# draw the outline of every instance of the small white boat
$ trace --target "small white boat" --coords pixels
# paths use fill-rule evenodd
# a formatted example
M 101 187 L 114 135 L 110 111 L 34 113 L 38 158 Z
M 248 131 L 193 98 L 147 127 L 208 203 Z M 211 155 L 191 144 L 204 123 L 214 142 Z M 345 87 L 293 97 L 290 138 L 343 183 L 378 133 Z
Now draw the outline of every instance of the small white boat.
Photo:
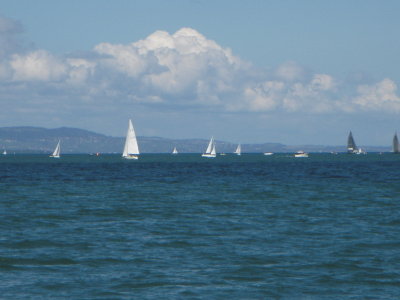
M 60 145 L 60 140 L 59 140 L 53 153 L 48 157 L 56 158 L 60 158 L 60 150 L 61 152 Z
M 216 148 L 215 144 L 214 139 L 212 136 L 211 138 L 205 153 L 202 154 L 202 157 L 211 158 L 215 158 L 216 156 Z
M 7 155 L 7 153 L 6 149 L 4 149 L 3 154 L 3 155 Z
M 238 145 L 234 153 L 235 154 L 240 156 L 241 154 L 241 144 L 238 144 Z
M 307 153 L 303 151 L 299 151 L 293 155 L 295 156 L 293 157 L 301 158 L 308 157 L 308 153 Z
M 263 155 L 269 156 L 275 154 L 271 152 L 266 152 L 262 154 L 265 154 Z
M 128 127 L 126 138 L 123 152 L 122 157 L 126 159 L 136 159 L 136 161 L 139 157 L 137 156 L 140 154 L 137 141 L 136 136 L 131 120 L 129 118 Z
M 178 154 L 178 152 L 175 146 L 172 152 L 173 155 L 174 153 L 174 155 Z

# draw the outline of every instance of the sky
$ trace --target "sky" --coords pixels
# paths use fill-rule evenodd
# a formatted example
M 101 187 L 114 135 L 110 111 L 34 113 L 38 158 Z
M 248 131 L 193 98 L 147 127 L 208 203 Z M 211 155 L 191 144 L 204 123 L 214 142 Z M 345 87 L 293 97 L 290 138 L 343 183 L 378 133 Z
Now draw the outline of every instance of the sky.
M 344 0 L 332 1 L 302 0 L 252 0 L 248 1 L 226 0 L 205 1 L 201 0 L 148 0 L 144 1 L 124 0 L 107 1 L 97 0 L 0 0 L 0 127 L 14 126 L 71 127 L 86 129 L 112 136 L 121 136 L 125 134 L 129 117 L 133 121 L 137 135 L 181 139 L 214 137 L 218 140 L 241 143 L 277 142 L 292 145 L 345 145 L 350 129 L 358 145 L 390 145 L 395 131 L 400 130 L 400 68 L 399 1 Z

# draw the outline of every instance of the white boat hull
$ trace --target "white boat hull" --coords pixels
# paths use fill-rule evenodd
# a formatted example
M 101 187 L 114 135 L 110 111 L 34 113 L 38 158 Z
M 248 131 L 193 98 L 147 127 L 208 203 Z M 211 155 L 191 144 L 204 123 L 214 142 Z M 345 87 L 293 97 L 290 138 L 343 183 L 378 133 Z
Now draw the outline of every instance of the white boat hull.
M 215 158 L 216 156 L 216 154 L 202 154 L 202 157 L 211 158 Z
M 295 154 L 294 156 L 297 158 L 304 158 L 308 157 L 308 154 L 306 153 L 303 153 L 299 154 Z
M 135 155 L 129 155 L 127 156 L 123 156 L 124 159 L 135 160 L 137 160 L 139 157 Z

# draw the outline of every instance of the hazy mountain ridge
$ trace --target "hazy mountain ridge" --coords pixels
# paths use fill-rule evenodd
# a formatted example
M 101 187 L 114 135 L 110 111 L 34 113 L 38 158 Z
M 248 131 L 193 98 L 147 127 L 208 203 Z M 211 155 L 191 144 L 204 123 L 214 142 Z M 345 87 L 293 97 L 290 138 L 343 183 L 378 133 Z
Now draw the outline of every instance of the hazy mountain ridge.
M 49 153 L 53 151 L 56 144 L 59 139 L 61 140 L 62 153 L 121 153 L 123 148 L 125 138 L 108 136 L 82 129 L 64 127 L 52 129 L 37 127 L 22 126 L 24 127 L 0 127 L 0 149 L 5 148 L 8 152 L 25 153 Z M 139 150 L 143 153 L 168 153 L 172 151 L 173 147 L 177 147 L 178 151 L 182 153 L 202 153 L 208 144 L 208 140 L 202 139 L 170 139 L 158 137 L 146 137 L 138 136 Z M 309 152 L 345 152 L 345 146 L 301 145 L 292 145 L 290 146 L 278 143 L 264 143 L 260 144 L 242 144 L 242 152 L 254 153 L 269 152 L 295 152 L 299 150 L 303 150 Z M 216 140 L 217 152 L 223 152 L 230 153 L 234 151 L 237 145 L 229 142 Z M 371 152 L 390 151 L 390 146 L 386 147 L 367 147 L 366 150 Z

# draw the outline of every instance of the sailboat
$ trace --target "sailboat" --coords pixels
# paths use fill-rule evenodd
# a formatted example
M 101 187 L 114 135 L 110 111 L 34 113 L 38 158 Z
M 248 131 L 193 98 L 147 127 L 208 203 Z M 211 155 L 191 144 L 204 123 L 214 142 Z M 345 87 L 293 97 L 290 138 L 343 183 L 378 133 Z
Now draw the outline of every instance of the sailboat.
M 356 153 L 358 150 L 357 146 L 356 145 L 351 131 L 350 131 L 347 142 L 347 153 L 352 154 Z
M 61 151 L 60 144 L 60 140 L 59 140 L 54 151 L 50 157 L 55 158 L 60 158 L 60 149 Z
M 241 154 L 241 144 L 238 144 L 238 145 L 234 153 L 235 153 L 235 154 L 240 156 Z
M 350 154 L 366 154 L 366 153 L 362 148 L 358 148 L 355 143 L 354 139 L 352 135 L 352 134 L 351 130 L 348 137 L 347 148 L 347 153 Z
M 216 149 L 214 139 L 212 136 L 211 138 L 205 153 L 202 154 L 202 157 L 213 158 L 217 157 L 216 156 Z
M 138 155 L 140 154 L 137 141 L 135 132 L 132 124 L 131 119 L 129 119 L 128 126 L 124 148 L 123 152 L 122 157 L 126 159 L 139 159 Z
M 7 155 L 7 153 L 6 149 L 4 149 L 3 154 L 3 155 Z
M 178 154 L 178 152 L 175 146 L 172 152 L 173 155 L 174 153 L 174 155 Z
M 397 135 L 397 133 L 395 133 L 393 140 L 393 153 L 398 153 L 400 152 L 399 149 L 400 151 L 399 147 L 399 143 Z

